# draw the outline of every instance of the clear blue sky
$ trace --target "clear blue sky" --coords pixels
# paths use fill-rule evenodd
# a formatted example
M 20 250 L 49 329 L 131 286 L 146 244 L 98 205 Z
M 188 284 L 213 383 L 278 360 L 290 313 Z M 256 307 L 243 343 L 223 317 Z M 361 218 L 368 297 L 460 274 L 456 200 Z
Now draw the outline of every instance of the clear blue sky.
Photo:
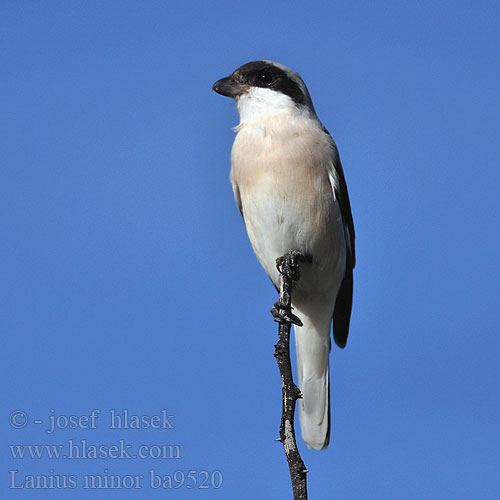
M 252 252 L 228 182 L 230 150 L 238 118 L 232 101 L 209 91 L 213 82 L 247 61 L 267 58 L 295 68 L 307 83 L 319 116 L 336 140 L 345 169 L 357 234 L 354 307 L 348 346 L 331 352 L 333 424 L 332 444 L 325 452 L 311 452 L 299 441 L 308 469 L 310 499 L 500 499 L 499 253 L 500 117 L 500 5 L 495 1 L 405 2 L 164 2 L 3 1 L 0 10 L 2 184 L 0 188 L 2 304 L 2 498 L 143 499 L 180 498 L 261 499 L 290 498 L 289 476 L 281 445 L 276 443 L 281 407 L 279 374 L 272 354 L 277 330 L 269 312 L 276 293 Z M 65 444 L 70 439 L 95 444 L 178 444 L 183 459 L 13 459 L 6 444 Z M 217 490 L 150 488 L 148 473 L 222 470 L 223 486 Z M 164 409 L 174 416 L 175 429 L 109 429 L 109 410 L 152 416 Z M 28 474 L 75 475 L 79 487 L 74 490 L 10 490 L 8 470 L 18 470 L 17 484 Z M 84 474 L 106 474 L 146 476 L 140 490 L 83 490 Z M 102 411 L 95 429 L 60 429 L 47 434 L 51 415 L 89 415 L 94 408 Z M 8 416 L 17 409 L 26 412 L 29 424 L 20 430 L 9 426 Z

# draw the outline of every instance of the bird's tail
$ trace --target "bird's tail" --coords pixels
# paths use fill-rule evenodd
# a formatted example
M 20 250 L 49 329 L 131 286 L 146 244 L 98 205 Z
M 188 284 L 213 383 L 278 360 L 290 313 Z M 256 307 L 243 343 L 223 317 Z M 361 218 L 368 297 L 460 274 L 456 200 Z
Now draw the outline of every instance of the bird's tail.
M 329 353 L 331 345 L 330 336 L 331 315 L 320 324 L 311 321 L 307 314 L 295 307 L 294 312 L 304 322 L 302 327 L 295 326 L 296 347 L 298 366 L 298 384 L 302 394 L 302 398 L 298 400 L 299 414 L 303 439 L 310 448 L 321 449 L 328 447 L 330 436 L 330 401 L 329 378 Z M 318 314 L 312 315 L 317 320 Z

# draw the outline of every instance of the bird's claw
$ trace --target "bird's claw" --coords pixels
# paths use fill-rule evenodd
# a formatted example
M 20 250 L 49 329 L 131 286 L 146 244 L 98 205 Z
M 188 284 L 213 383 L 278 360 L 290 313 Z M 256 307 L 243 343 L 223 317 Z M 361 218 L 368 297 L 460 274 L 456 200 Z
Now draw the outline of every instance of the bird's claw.
M 288 323 L 293 324 L 299 326 L 303 326 L 303 324 L 299 317 L 295 315 L 291 312 L 292 307 L 286 307 L 282 305 L 278 302 L 275 302 L 271 310 L 271 313 L 275 321 L 281 323 Z
M 276 265 L 278 272 L 287 276 L 290 280 L 294 281 L 298 281 L 300 278 L 300 273 L 299 262 L 312 262 L 311 256 L 305 255 L 301 252 L 296 250 L 291 250 L 286 255 L 276 258 Z

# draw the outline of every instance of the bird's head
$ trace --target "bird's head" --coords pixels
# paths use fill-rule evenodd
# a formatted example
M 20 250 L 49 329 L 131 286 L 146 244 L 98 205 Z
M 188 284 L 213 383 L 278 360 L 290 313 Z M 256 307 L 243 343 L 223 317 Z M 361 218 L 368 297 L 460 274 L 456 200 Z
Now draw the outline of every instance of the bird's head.
M 298 111 L 307 110 L 315 114 L 313 105 L 307 87 L 298 73 L 283 65 L 275 62 L 262 60 L 250 62 L 238 68 L 229 76 L 221 79 L 214 83 L 212 89 L 218 93 L 235 99 L 242 121 L 264 113 L 270 113 L 281 110 Z

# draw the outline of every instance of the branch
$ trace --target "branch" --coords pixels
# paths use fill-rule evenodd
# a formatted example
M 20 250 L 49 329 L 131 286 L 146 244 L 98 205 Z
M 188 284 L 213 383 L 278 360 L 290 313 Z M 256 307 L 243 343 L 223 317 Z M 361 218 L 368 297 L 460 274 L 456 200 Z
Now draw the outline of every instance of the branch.
M 274 355 L 277 360 L 281 376 L 283 400 L 280 434 L 278 441 L 282 442 L 289 467 L 292 485 L 294 500 L 307 500 L 307 485 L 306 476 L 307 470 L 298 450 L 295 437 L 294 419 L 296 400 L 302 395 L 293 380 L 290 356 L 290 332 L 292 323 L 302 326 L 301 320 L 292 313 L 291 299 L 293 284 L 300 279 L 299 263 L 308 259 L 298 251 L 292 251 L 277 259 L 277 267 L 280 274 L 280 299 L 271 310 L 275 321 L 279 322 L 279 333 Z

